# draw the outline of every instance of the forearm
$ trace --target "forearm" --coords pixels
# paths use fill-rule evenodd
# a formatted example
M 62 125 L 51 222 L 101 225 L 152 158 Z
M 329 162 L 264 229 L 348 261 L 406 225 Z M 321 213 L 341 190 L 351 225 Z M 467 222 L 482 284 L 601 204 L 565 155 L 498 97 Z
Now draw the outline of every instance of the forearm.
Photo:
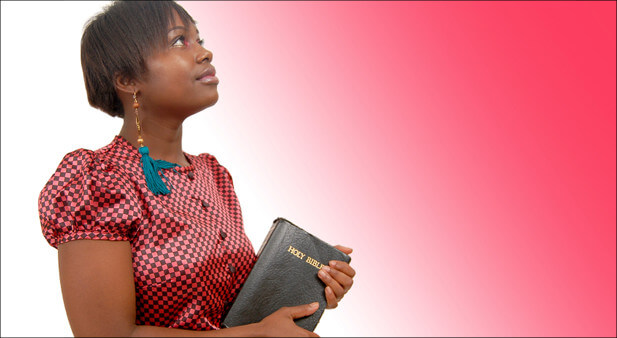
M 154 337 L 152 336 L 161 337 L 259 337 L 264 335 L 259 324 L 255 323 L 246 325 L 218 330 L 200 331 L 161 327 L 155 326 L 135 325 L 130 337 Z

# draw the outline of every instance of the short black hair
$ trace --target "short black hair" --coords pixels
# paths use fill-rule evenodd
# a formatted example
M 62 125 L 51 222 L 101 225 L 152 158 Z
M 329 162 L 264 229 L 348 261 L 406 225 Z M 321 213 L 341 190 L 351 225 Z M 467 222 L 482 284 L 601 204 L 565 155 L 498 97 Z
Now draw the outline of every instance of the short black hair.
M 179 5 L 173 1 L 113 1 L 110 5 L 106 6 L 103 11 L 90 19 L 85 25 L 81 41 L 81 61 L 85 85 L 89 104 L 113 116 L 124 117 L 124 109 L 115 89 L 115 76 L 120 75 L 132 79 L 142 79 L 147 72 L 145 60 L 156 51 L 166 47 L 167 41 L 167 32 L 169 24 L 173 22 L 174 12 L 178 14 L 185 26 L 196 23 L 192 17 Z

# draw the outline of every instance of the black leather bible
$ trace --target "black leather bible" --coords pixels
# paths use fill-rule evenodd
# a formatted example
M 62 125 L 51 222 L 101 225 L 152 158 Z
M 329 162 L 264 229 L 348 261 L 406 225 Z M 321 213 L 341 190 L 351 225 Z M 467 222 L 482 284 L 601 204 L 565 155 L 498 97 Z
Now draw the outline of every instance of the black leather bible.
M 313 332 L 318 323 L 327 304 L 324 292 L 325 285 L 317 275 L 320 268 L 331 260 L 338 260 L 350 263 L 351 257 L 283 218 L 277 218 L 274 222 L 260 249 L 257 254 L 258 258 L 237 297 L 222 323 L 224 327 L 230 327 L 244 325 L 258 322 L 280 308 L 286 306 L 293 306 L 311 303 L 315 301 L 319 302 L 319 308 L 312 315 L 294 320 L 297 325 Z

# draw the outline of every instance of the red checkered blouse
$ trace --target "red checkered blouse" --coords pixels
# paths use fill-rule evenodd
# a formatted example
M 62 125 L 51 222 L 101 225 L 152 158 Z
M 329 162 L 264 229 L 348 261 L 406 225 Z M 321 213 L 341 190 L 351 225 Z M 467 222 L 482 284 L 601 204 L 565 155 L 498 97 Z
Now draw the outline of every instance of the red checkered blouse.
M 190 166 L 163 170 L 172 194 L 156 196 L 147 188 L 137 149 L 120 136 L 116 136 L 112 143 L 96 151 L 80 149 L 66 155 L 39 196 L 39 209 L 42 231 L 49 244 L 56 248 L 60 244 L 79 239 L 131 241 L 136 299 L 136 324 L 198 330 L 218 329 L 224 315 L 228 310 L 256 260 L 255 252 L 244 231 L 240 206 L 234 191 L 231 177 L 226 169 L 220 165 L 214 156 L 207 154 L 196 156 L 185 154 Z

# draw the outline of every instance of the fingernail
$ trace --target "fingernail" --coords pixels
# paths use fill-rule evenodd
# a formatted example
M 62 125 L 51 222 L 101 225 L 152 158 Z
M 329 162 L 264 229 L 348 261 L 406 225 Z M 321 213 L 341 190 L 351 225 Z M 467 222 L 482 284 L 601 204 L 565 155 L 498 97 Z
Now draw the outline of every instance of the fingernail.
M 336 262 L 334 261 L 330 261 L 329 264 L 331 267 L 336 267 Z
M 312 303 L 311 303 L 309 307 L 312 309 L 317 308 L 319 304 L 318 302 L 314 302 Z
M 325 272 L 322 270 L 321 269 L 318 273 L 320 277 L 321 276 L 323 278 L 325 278 L 327 276 Z
M 328 266 L 324 266 L 321 268 L 327 272 L 330 272 L 330 267 Z

